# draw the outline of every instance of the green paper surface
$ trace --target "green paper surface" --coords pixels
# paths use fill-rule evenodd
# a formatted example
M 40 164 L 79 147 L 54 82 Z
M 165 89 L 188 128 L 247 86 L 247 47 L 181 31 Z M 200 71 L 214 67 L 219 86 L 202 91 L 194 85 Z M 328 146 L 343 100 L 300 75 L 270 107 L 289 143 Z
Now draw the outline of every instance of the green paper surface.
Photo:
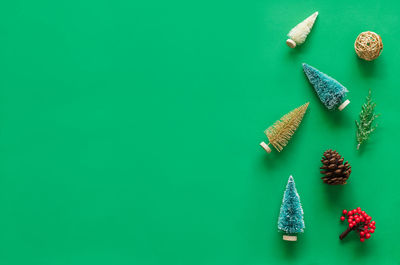
M 400 1 L 204 1 L 38 0 L 2 1 L 0 10 L 0 264 L 76 265 L 85 264 L 139 265 L 352 264 L 400 264 L 398 223 L 400 200 L 398 189 L 400 181 L 397 171 L 399 143 L 399 57 Z M 296 242 L 284 242 L 277 228 L 278 215 L 286 182 L 290 174 L 294 176 L 303 207 L 306 229 Z M 336 79 L 348 88 L 351 104 L 342 112 L 327 112 L 306 78 L 301 65 L 304 61 Z M 267 154 L 258 144 L 267 140 L 263 131 L 285 114 L 308 101 L 310 105 L 301 125 L 285 149 Z M 331 187 L 323 184 L 319 171 L 321 155 L 328 148 L 336 149 L 352 166 L 353 171 L 346 186 Z M 353 232 L 342 242 L 338 237 L 347 227 L 339 221 L 342 209 L 351 209 L 359 206 L 367 211 L 377 223 L 376 233 L 363 244 Z M 379 127 L 360 151 L 356 151 L 355 122 L 370 88 L 377 104 L 376 112 L 382 114 L 377 121 Z M 383 36 L 384 50 L 375 62 L 361 61 L 355 54 L 353 44 L 358 34 L 369 29 Z M 286 46 L 286 33 L 316 10 L 320 12 L 312 31 L 303 45 L 293 50 Z

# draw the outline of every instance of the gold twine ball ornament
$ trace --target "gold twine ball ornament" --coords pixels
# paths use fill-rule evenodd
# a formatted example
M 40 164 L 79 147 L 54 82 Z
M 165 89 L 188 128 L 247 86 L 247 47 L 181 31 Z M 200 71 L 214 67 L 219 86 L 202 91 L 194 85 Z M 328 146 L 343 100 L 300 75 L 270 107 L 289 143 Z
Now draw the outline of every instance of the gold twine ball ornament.
M 377 34 L 373 32 L 369 31 L 367 31 L 359 34 L 356 40 L 354 45 L 355 51 L 359 57 L 365 60 L 370 61 L 374 60 L 374 59 L 378 58 L 383 48 L 383 45 L 381 37 Z

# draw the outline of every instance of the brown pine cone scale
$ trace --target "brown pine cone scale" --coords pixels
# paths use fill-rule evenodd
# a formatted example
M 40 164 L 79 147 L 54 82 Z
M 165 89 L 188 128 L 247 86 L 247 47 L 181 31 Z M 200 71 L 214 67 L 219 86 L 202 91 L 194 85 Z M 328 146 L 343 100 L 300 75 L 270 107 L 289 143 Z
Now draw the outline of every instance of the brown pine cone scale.
M 325 151 L 321 160 L 323 166 L 319 168 L 321 169 L 320 173 L 326 175 L 323 177 L 321 177 L 324 183 L 331 185 L 342 185 L 346 184 L 349 177 L 351 173 L 351 167 L 347 160 L 343 165 L 344 159 L 336 150 L 330 150 Z

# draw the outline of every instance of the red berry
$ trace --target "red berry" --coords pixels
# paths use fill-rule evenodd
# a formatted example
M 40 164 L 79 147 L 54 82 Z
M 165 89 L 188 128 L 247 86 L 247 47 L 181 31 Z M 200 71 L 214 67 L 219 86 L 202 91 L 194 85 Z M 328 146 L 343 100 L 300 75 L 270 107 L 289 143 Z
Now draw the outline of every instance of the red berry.
M 366 239 L 368 239 L 372 236 L 368 233 L 366 233 L 365 236 Z
M 351 223 L 352 223 L 353 220 L 352 219 L 348 219 L 348 222 Z
M 369 233 L 372 233 L 370 234 L 374 233 L 374 229 L 369 229 Z
M 368 226 L 365 225 L 364 228 L 365 230 L 368 229 Z
M 352 222 L 353 226 L 356 226 L 358 224 L 354 221 Z
M 372 221 L 371 224 L 375 225 L 377 223 L 374 221 Z
M 345 217 L 343 216 L 341 216 L 340 219 L 341 221 L 345 221 Z
M 360 218 L 356 217 L 358 218 L 355 218 L 355 222 L 359 223 L 360 222 Z
M 352 223 L 350 223 L 349 226 L 351 228 L 355 225 Z
M 374 226 L 371 222 L 369 225 L 370 229 L 371 228 Z
M 366 220 L 370 221 L 372 218 L 370 216 L 366 216 Z
M 375 230 L 376 229 L 375 225 L 371 228 Z
M 361 222 L 365 222 L 365 218 L 363 217 L 361 217 L 360 220 Z
M 364 242 L 365 240 L 365 238 L 363 237 L 359 239 L 361 240 L 359 241 Z
M 361 212 L 361 208 L 359 207 L 357 207 L 357 211 L 359 211 L 360 210 Z
M 348 213 L 349 216 L 353 215 L 353 213 L 354 212 L 350 211 Z
M 347 210 L 345 208 L 342 212 L 344 215 L 347 214 Z
M 365 233 L 366 232 L 361 231 L 360 234 L 361 237 L 364 237 Z
M 365 211 L 361 211 L 361 214 L 364 215 L 367 213 Z

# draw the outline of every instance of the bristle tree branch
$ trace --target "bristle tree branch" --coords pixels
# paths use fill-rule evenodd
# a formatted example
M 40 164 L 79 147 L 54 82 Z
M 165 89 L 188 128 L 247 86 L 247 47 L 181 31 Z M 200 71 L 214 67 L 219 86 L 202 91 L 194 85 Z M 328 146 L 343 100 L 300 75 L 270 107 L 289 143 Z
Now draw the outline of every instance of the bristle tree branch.
M 371 90 L 370 88 L 368 96 L 366 98 L 366 103 L 363 104 L 362 107 L 359 118 L 359 121 L 354 122 L 356 123 L 357 131 L 356 136 L 358 144 L 357 147 L 357 151 L 360 147 L 360 145 L 364 143 L 370 136 L 372 132 L 374 132 L 377 127 L 377 124 L 373 125 L 374 120 L 380 116 L 380 114 L 376 114 L 374 111 L 376 106 L 376 104 L 372 99 Z

